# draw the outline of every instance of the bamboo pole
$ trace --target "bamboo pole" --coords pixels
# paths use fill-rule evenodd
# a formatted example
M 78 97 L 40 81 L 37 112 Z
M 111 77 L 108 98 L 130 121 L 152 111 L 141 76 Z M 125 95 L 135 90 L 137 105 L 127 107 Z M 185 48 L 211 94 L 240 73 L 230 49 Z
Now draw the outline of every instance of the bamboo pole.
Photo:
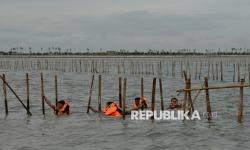
M 187 80 L 187 76 L 186 71 L 183 71 L 183 73 L 185 81 Z
M 5 82 L 6 81 L 5 74 L 3 74 L 3 79 L 2 77 L 3 83 L 3 88 L 4 96 L 5 110 L 5 114 L 8 115 L 8 107 L 7 94 L 7 90 Z
M 160 90 L 161 104 L 161 109 L 163 112 L 164 108 L 164 104 L 163 93 L 162 82 L 161 77 L 159 80 Z
M 120 74 L 120 67 L 119 62 L 117 66 L 118 66 L 118 74 Z
M 212 63 L 212 72 L 213 80 L 215 80 L 214 69 L 214 63 Z
M 123 78 L 119 77 L 119 106 L 121 109 L 122 105 L 122 79 Z
M 184 101 L 183 106 L 184 104 L 183 110 L 185 114 L 186 109 L 187 97 L 187 91 L 185 91 L 184 96 Z M 185 71 L 183 71 L 185 82 L 186 86 L 185 89 L 187 89 L 187 76 Z
M 98 97 L 98 112 L 101 112 L 101 75 L 99 75 L 99 84 Z
M 30 109 L 30 103 L 29 90 L 29 76 L 27 72 L 26 75 L 26 86 L 27 94 L 26 92 L 27 96 L 27 115 Z
M 193 95 L 194 99 L 193 97 L 192 101 L 194 104 L 197 98 L 201 92 L 201 90 L 198 90 L 194 96 Z M 179 92 L 178 94 L 180 94 Z
M 248 63 L 248 78 L 250 84 L 250 65 Z
M 200 80 L 202 73 L 202 62 L 200 62 L 200 67 L 199 80 Z
M 145 97 L 144 96 L 144 80 L 145 79 L 141 78 L 141 98 Z
M 172 77 L 175 78 L 175 69 L 176 65 L 175 67 L 175 62 L 172 62 Z
M 195 81 L 197 79 L 198 69 L 198 65 L 196 61 L 195 75 Z
M 0 77 L 2 80 L 11 91 L 22 105 L 26 110 L 28 113 L 28 115 L 32 115 L 32 113 L 28 110 L 27 109 L 27 108 L 20 98 L 12 88 L 6 81 L 6 79 L 5 81 L 1 75 L 0 76 Z
M 89 99 L 87 109 L 87 113 L 89 113 L 90 105 L 91 103 L 92 91 L 94 79 L 94 75 L 92 75 L 92 80 L 91 81 L 89 95 Z
M 123 112 L 122 110 L 123 114 L 122 112 L 123 120 L 125 120 L 126 110 L 126 88 L 127 82 L 126 84 L 127 80 L 128 79 L 124 78 L 123 92 L 123 99 L 121 100 L 123 100 L 122 104 L 122 108 Z
M 223 83 L 223 67 L 222 60 L 220 66 L 221 64 L 221 80 Z
M 234 71 L 233 78 L 233 82 L 235 82 L 235 74 L 236 70 L 235 72 L 236 68 L 234 63 L 233 65 L 234 70 L 233 73 Z
M 208 80 L 210 77 L 210 62 L 208 62 Z
M 219 80 L 218 77 L 219 79 L 218 74 L 218 64 L 216 62 L 216 78 L 217 82 Z
M 58 97 L 58 92 L 57 79 L 57 75 L 55 75 L 55 105 L 57 109 Z M 58 112 L 56 109 L 56 114 L 57 116 Z
M 207 112 L 208 118 L 206 119 L 211 120 L 212 119 L 211 108 L 209 94 L 209 90 L 207 89 L 205 90 L 206 96 L 206 100 Z M 209 78 L 205 77 L 205 83 L 204 81 L 205 88 L 208 88 L 208 79 Z
M 218 86 L 211 86 L 207 88 L 205 87 L 199 88 L 201 87 L 197 87 L 190 89 L 185 88 L 187 89 L 179 89 L 175 91 L 179 93 L 180 92 L 190 91 L 205 90 L 207 89 L 212 90 L 218 89 L 231 88 L 235 88 L 246 87 L 250 87 L 250 84 L 246 84 L 242 85 L 232 85 Z
M 181 78 L 183 78 L 183 73 L 182 75 L 183 69 L 183 64 L 181 60 Z
M 194 107 L 192 101 L 191 95 L 191 91 L 187 91 L 187 97 L 189 109 L 189 113 L 193 112 L 194 111 Z M 187 84 L 186 82 L 187 86 L 187 89 L 191 89 L 191 79 L 189 79 L 191 78 L 187 79 Z
M 45 96 L 44 91 L 44 84 L 43 77 L 43 73 L 39 74 L 41 75 L 41 91 L 42 105 L 42 112 L 44 116 L 45 114 L 45 106 L 44 103 L 45 105 L 44 100 L 44 94 Z
M 238 64 L 238 82 L 240 82 L 240 64 Z
M 114 79 L 114 94 L 112 95 L 116 96 L 116 79 Z
M 241 123 L 242 122 L 243 112 L 243 86 L 245 81 L 242 79 L 241 80 L 240 85 L 241 83 L 240 92 L 240 99 L 238 113 L 238 122 Z
M 186 112 L 187 98 L 187 93 L 189 92 L 185 91 L 184 92 L 184 97 L 183 108 L 184 114 Z M 187 83 L 185 80 L 185 88 L 187 89 L 188 88 Z
M 151 109 L 153 113 L 155 109 L 155 96 L 156 82 L 156 78 L 153 78 L 152 92 L 152 96 Z M 152 116 L 152 119 L 154 119 L 154 116 Z

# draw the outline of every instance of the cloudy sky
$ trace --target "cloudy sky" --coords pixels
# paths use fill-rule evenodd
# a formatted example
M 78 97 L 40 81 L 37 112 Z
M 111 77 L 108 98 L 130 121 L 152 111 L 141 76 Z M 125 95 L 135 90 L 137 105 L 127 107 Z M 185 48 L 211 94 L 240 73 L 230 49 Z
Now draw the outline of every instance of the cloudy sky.
M 31 46 L 35 49 L 45 48 L 53 46 L 59 46 L 65 48 L 72 48 L 81 51 L 87 48 L 94 49 L 117 49 L 124 48 L 133 50 L 136 49 L 163 49 L 196 48 L 200 49 L 205 48 L 228 48 L 235 47 L 250 48 L 250 0 L 0 0 L 0 50 L 5 50 L 10 48 L 22 46 L 27 47 Z

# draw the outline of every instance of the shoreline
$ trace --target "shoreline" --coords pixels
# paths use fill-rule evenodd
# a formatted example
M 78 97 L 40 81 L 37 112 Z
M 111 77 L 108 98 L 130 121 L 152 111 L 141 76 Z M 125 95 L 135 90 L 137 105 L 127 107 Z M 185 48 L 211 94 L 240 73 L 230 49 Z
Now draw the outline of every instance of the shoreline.
M 190 54 L 184 55 L 186 54 L 170 55 L 84 55 L 80 54 L 80 55 L 71 54 L 55 55 L 46 55 L 22 54 L 16 55 L 0 55 L 0 58 L 171 58 L 175 57 L 174 58 L 197 57 L 218 57 L 249 57 L 250 55 L 250 54 L 228 55 L 213 55 L 201 54 L 203 55 L 197 54 Z

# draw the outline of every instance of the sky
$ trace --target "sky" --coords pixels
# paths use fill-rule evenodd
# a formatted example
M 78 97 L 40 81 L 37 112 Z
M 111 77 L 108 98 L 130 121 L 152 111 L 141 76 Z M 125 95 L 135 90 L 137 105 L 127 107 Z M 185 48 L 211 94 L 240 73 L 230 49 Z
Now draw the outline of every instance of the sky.
M 32 51 L 38 51 L 41 47 L 45 48 L 52 47 L 72 48 L 76 51 L 84 51 L 88 48 L 92 50 L 107 49 L 113 50 L 126 49 L 132 50 L 165 49 L 179 49 L 184 48 L 197 49 L 230 48 L 235 47 L 250 48 L 250 0 L 0 0 L 0 50 L 8 50 L 13 47 L 32 47 Z

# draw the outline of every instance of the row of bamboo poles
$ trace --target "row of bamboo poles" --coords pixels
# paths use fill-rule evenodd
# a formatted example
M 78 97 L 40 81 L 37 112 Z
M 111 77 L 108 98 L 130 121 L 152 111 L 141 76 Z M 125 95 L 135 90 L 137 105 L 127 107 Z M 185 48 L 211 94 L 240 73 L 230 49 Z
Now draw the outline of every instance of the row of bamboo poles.
M 212 120 L 212 108 L 211 108 L 209 92 L 211 90 L 226 89 L 239 88 L 239 100 L 237 116 L 237 120 L 240 124 L 242 122 L 243 114 L 243 100 L 244 94 L 243 92 L 245 87 L 250 87 L 250 84 L 245 84 L 245 80 L 244 79 L 240 79 L 240 84 L 228 85 L 223 85 L 209 86 L 208 83 L 208 77 L 204 77 L 204 83 L 202 87 L 196 87 L 192 88 L 191 85 L 191 80 L 189 77 L 188 79 L 185 71 L 183 72 L 185 79 L 185 83 L 186 85 L 184 89 L 179 89 L 175 92 L 181 93 L 184 92 L 184 104 L 183 109 L 184 107 L 184 113 L 188 108 L 189 112 L 193 112 L 194 111 L 194 107 L 193 102 L 194 104 L 195 100 L 202 90 L 205 91 L 205 100 L 206 104 L 207 118 L 208 120 Z M 192 91 L 196 91 L 197 92 L 193 99 L 191 95 L 191 93 Z
M 156 76 L 160 78 L 162 77 L 183 78 L 182 72 L 185 70 L 187 73 L 188 77 L 194 80 L 201 80 L 203 76 L 207 76 L 209 80 L 222 81 L 227 81 L 240 82 L 241 77 L 242 78 L 250 82 L 250 61 L 246 58 L 241 59 L 239 58 L 231 59 L 222 57 L 220 61 L 219 57 L 215 59 L 211 58 L 194 58 L 192 61 L 192 58 L 162 58 L 158 59 L 144 58 L 115 58 L 111 59 L 101 58 L 57 58 L 19 58 L 15 59 L 11 58 L 0 58 L 0 70 L 7 71 L 51 71 L 74 72 L 82 72 L 92 74 L 104 74 L 121 75 L 144 76 Z
M 237 116 L 237 120 L 240 124 L 242 122 L 243 114 L 243 92 L 245 87 L 250 87 L 250 84 L 245 84 L 244 78 L 240 80 L 240 84 L 229 85 L 225 85 L 209 86 L 208 83 L 208 77 L 204 77 L 204 85 L 201 87 L 191 87 L 191 79 L 187 75 L 186 71 L 183 71 L 183 75 L 185 80 L 185 88 L 177 90 L 178 94 L 184 93 L 184 100 L 183 107 L 184 113 L 187 109 L 191 114 L 195 110 L 194 105 L 196 97 L 197 98 L 201 91 L 205 91 L 205 100 L 207 111 L 208 116 L 207 120 L 212 120 L 212 108 L 211 108 L 209 92 L 211 90 L 221 89 L 236 88 L 240 88 L 239 100 L 239 104 Z M 30 111 L 30 93 L 29 82 L 30 78 L 28 73 L 26 73 L 26 104 L 24 102 L 11 86 L 6 80 L 5 74 L 1 75 L 0 76 L 1 81 L 2 79 L 3 87 L 4 103 L 6 116 L 9 111 L 8 108 L 8 103 L 7 88 L 11 91 L 27 112 L 28 115 L 33 115 Z M 87 106 L 87 114 L 91 110 L 94 112 L 102 112 L 102 77 L 100 74 L 98 77 L 98 102 L 97 109 L 93 106 L 91 106 L 92 97 L 92 93 L 94 82 L 95 77 L 93 74 L 92 77 L 89 89 L 89 98 Z M 119 77 L 118 88 L 119 86 L 119 92 L 118 96 L 119 100 L 119 105 L 123 111 L 123 119 L 125 119 L 126 105 L 127 79 L 125 78 Z M 42 114 L 45 115 L 45 110 L 44 95 L 45 97 L 44 86 L 45 88 L 43 73 L 41 73 L 40 76 L 41 100 Z M 156 103 L 156 85 L 157 79 L 155 76 L 152 83 L 151 100 L 151 110 L 154 111 Z M 165 111 L 164 105 L 163 90 L 164 92 L 162 80 L 163 79 L 159 78 L 160 100 L 160 109 Z M 57 104 L 58 98 L 58 82 L 57 75 L 54 76 L 55 96 L 55 104 Z M 144 78 L 141 78 L 140 85 L 140 96 L 143 97 L 144 95 Z M 197 91 L 196 95 L 192 97 L 191 91 Z

